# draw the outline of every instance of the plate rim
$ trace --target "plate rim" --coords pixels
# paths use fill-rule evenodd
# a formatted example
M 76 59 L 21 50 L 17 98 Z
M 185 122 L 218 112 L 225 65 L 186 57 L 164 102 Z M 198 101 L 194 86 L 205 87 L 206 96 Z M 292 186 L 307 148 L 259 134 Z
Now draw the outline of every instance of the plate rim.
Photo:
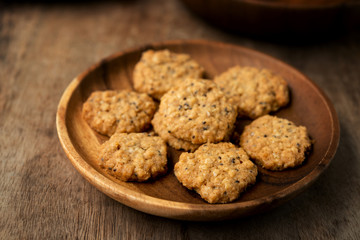
M 219 215 L 219 218 L 227 219 L 223 212 L 229 212 L 240 211 L 232 218 L 250 214 L 241 214 L 241 209 L 254 209 L 258 206 L 265 204 L 269 205 L 276 200 L 278 204 L 276 206 L 285 201 L 294 197 L 313 183 L 324 171 L 328 167 L 336 152 L 339 144 L 340 132 L 339 121 L 334 106 L 324 92 L 309 78 L 298 70 L 284 62 L 278 59 L 253 49 L 233 44 L 226 43 L 201 39 L 194 39 L 190 40 L 174 40 L 151 43 L 121 51 L 104 58 L 91 66 L 72 80 L 63 93 L 59 102 L 56 115 L 56 124 L 57 132 L 61 145 L 70 161 L 77 171 L 88 181 L 99 190 L 119 202 L 140 211 L 159 216 L 176 219 L 188 220 L 190 215 L 194 215 L 189 211 L 202 212 L 207 211 L 211 215 Z M 273 194 L 264 196 L 260 198 L 240 202 L 236 202 L 224 204 L 205 204 L 187 203 L 157 198 L 130 189 L 120 185 L 103 175 L 90 165 L 86 160 L 82 158 L 73 145 L 66 124 L 66 113 L 69 102 L 73 93 L 88 73 L 103 65 L 105 63 L 132 52 L 139 51 L 143 51 L 146 49 L 163 47 L 171 45 L 185 45 L 192 44 L 209 45 L 215 47 L 234 48 L 270 59 L 290 69 L 304 78 L 323 100 L 330 114 L 332 131 L 330 143 L 328 148 L 320 161 L 306 176 L 283 189 Z M 216 216 L 208 219 L 201 215 L 198 220 L 217 220 Z M 166 212 L 170 210 L 175 210 L 176 214 Z M 150 205 L 153 209 L 149 210 Z

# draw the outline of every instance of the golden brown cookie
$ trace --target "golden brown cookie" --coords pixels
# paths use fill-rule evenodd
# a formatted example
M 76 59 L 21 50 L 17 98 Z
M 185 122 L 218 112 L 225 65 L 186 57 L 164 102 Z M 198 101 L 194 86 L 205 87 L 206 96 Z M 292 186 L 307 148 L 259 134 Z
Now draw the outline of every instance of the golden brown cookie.
M 166 145 L 161 138 L 147 133 L 115 133 L 110 139 L 102 145 L 102 150 L 100 156 L 100 166 L 106 170 L 111 175 L 123 181 L 138 181 L 140 182 L 155 178 L 159 175 L 165 174 L 167 170 L 167 154 Z
M 215 83 L 221 88 L 229 98 L 231 103 L 236 105 L 241 116 L 247 116 L 253 119 L 279 109 L 281 107 L 286 105 L 289 101 L 289 96 L 287 82 L 282 77 L 272 74 L 268 69 L 259 69 L 252 67 L 244 67 L 236 66 L 229 69 L 225 72 L 214 78 Z
M 168 50 L 159 50 L 161 51 L 148 50 L 142 54 L 140 61 L 135 65 L 133 77 L 134 87 L 137 91 L 146 93 L 157 99 L 158 99 L 177 83 L 189 77 L 194 78 L 201 78 L 204 72 L 203 68 L 187 54 L 179 54 L 171 52 Z
M 156 133 L 166 142 L 172 147 L 178 150 L 183 150 L 192 152 L 196 150 L 200 145 L 198 144 L 192 144 L 191 142 L 179 139 L 171 135 L 167 129 L 165 124 L 163 123 L 159 113 L 155 113 L 154 117 L 152 121 L 152 124 Z
M 92 128 L 98 132 L 105 135 L 110 136 L 115 132 L 140 132 L 144 130 L 148 127 L 156 109 L 156 106 L 153 100 L 148 95 L 127 90 L 117 91 L 109 90 L 107 91 L 97 91 L 92 93 L 83 106 L 82 112 L 82 116 L 90 126 Z
M 297 126 L 291 121 L 273 116 L 265 115 L 253 121 L 250 125 L 246 126 L 240 138 L 240 145 L 256 163 L 266 169 L 273 170 L 281 170 L 300 165 L 304 161 L 306 152 L 311 149 L 311 141 L 308 135 L 306 127 L 301 126 Z
M 193 153 L 182 153 L 174 168 L 174 172 L 177 178 L 182 184 L 182 185 L 191 190 L 195 190 L 205 200 L 210 203 L 225 203 L 233 201 L 238 198 L 241 192 L 245 191 L 248 186 L 256 182 L 257 171 L 257 167 L 250 161 L 248 156 L 242 148 L 236 148 L 232 143 L 219 143 L 217 144 L 205 144 Z
M 200 144 L 208 142 L 218 142 L 223 140 L 233 130 L 233 126 L 236 120 L 237 113 L 235 107 L 229 103 L 223 92 L 219 90 L 215 83 L 209 80 L 191 79 L 187 79 L 180 85 L 173 88 L 162 97 L 158 111 L 159 117 L 169 134 L 179 139 L 191 142 L 193 144 Z

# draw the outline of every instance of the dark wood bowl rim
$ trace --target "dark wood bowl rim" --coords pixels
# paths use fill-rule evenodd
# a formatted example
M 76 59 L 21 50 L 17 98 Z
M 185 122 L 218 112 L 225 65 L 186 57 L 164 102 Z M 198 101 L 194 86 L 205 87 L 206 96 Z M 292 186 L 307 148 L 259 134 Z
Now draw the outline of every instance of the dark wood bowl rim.
M 287 1 L 276 1 L 256 0 L 231 0 L 229 1 L 236 2 L 239 4 L 247 4 L 255 6 L 259 6 L 271 8 L 280 8 L 297 9 L 301 9 L 305 10 L 316 9 L 337 8 L 345 4 L 348 0 L 339 0 L 325 1 L 321 1 L 320 3 L 316 1 L 308 1 L 307 3 L 303 3 Z

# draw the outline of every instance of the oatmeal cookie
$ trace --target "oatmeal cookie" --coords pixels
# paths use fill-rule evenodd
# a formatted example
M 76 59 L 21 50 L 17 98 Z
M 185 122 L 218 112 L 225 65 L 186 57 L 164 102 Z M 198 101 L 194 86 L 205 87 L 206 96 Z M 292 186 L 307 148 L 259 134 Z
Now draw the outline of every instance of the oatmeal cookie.
M 286 105 L 289 101 L 289 95 L 287 83 L 282 77 L 272 74 L 268 69 L 259 69 L 252 67 L 244 67 L 236 66 L 229 69 L 225 72 L 214 78 L 215 83 L 220 87 L 229 98 L 231 103 L 236 105 L 241 116 L 246 116 L 254 119 L 270 112 L 278 110 L 281 107 Z
M 148 127 L 156 109 L 156 106 L 153 100 L 148 95 L 127 90 L 117 91 L 107 90 L 109 91 L 97 91 L 92 93 L 83 106 L 82 112 L 82 116 L 90 126 L 92 128 L 98 132 L 105 135 L 110 136 L 115 132 L 140 132 L 144 130 Z
M 273 116 L 265 115 L 255 120 L 245 128 L 240 138 L 240 145 L 256 163 L 266 169 L 273 170 L 282 170 L 300 165 L 304 161 L 306 153 L 311 147 L 311 141 L 308 135 L 306 127 L 300 126 L 296 126 L 291 121 Z
M 194 78 L 201 78 L 204 72 L 203 68 L 187 54 L 179 54 L 171 52 L 168 50 L 159 50 L 161 51 L 148 50 L 142 54 L 140 61 L 135 65 L 133 77 L 134 87 L 137 91 L 146 93 L 157 99 L 158 99 L 172 87 L 177 83 L 189 77 Z
M 102 149 L 100 157 L 100 166 L 106 170 L 111 175 L 123 181 L 138 181 L 140 182 L 155 178 L 159 175 L 165 174 L 167 170 L 167 154 L 166 145 L 161 138 L 147 133 L 115 133 L 110 139 L 102 145 Z
M 210 203 L 225 203 L 233 201 L 238 198 L 241 192 L 245 191 L 248 186 L 256 182 L 257 171 L 257 167 L 250 161 L 248 156 L 242 148 L 236 148 L 232 143 L 219 143 L 217 144 L 205 144 L 193 153 L 182 153 L 174 168 L 174 172 L 177 178 L 182 184 L 182 185 L 191 190 L 195 190 L 204 199 Z
M 201 145 L 197 144 L 192 144 L 191 142 L 179 139 L 171 135 L 162 121 L 162 118 L 161 118 L 159 113 L 157 111 L 154 116 L 153 121 L 152 119 L 152 124 L 156 133 L 166 142 L 172 147 L 178 150 L 183 150 L 193 152 Z
M 218 142 L 223 140 L 233 129 L 237 114 L 236 109 L 233 105 L 229 103 L 223 92 L 219 90 L 215 83 L 209 80 L 191 79 L 187 79 L 180 85 L 173 88 L 162 97 L 159 108 L 159 116 L 168 133 L 179 139 L 191 142 L 193 144 L 200 144 L 208 142 Z

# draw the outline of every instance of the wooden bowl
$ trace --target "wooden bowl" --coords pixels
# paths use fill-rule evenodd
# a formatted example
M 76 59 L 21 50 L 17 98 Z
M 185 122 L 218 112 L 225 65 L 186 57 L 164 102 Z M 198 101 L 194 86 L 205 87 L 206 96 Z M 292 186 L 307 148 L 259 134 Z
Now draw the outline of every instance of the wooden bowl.
M 60 141 L 69 159 L 80 174 L 98 189 L 112 198 L 132 208 L 151 214 L 175 219 L 207 221 L 229 219 L 254 214 L 270 209 L 287 201 L 302 191 L 318 178 L 321 173 L 327 168 L 336 151 L 339 140 L 339 125 L 336 113 L 331 103 L 321 90 L 310 80 L 304 75 L 287 64 L 259 52 L 238 46 L 201 40 L 191 40 L 189 41 L 173 41 L 148 45 L 115 54 L 102 60 L 74 79 L 66 89 L 59 103 L 57 114 L 57 129 Z M 83 103 L 93 91 L 111 89 L 132 89 L 132 75 L 134 66 L 140 58 L 143 51 L 150 49 L 162 49 L 166 48 L 178 53 L 188 53 L 204 67 L 209 78 L 218 74 L 237 64 L 266 68 L 284 77 L 287 81 L 291 90 L 291 102 L 288 107 L 282 109 L 275 115 L 292 120 L 297 124 L 306 126 L 311 136 L 315 141 L 312 152 L 301 167 L 280 172 L 274 172 L 261 169 L 256 184 L 245 192 L 235 202 L 226 204 L 209 204 L 205 202 L 195 193 L 184 188 L 177 180 L 173 172 L 173 166 L 178 160 L 179 152 L 170 148 L 169 169 L 167 175 L 155 181 L 141 183 L 123 182 L 106 174 L 94 163 L 100 146 L 108 138 L 94 132 L 81 117 L 81 111 Z M 250 122 L 245 120 L 240 122 L 240 126 Z
M 302 40 L 314 40 L 314 37 L 318 38 L 323 36 L 337 33 L 338 27 L 341 23 L 343 15 L 343 9 L 347 0 L 246 0 L 181 0 L 184 5 L 194 13 L 213 25 L 225 29 L 257 36 L 280 40 L 297 40 L 299 37 Z

